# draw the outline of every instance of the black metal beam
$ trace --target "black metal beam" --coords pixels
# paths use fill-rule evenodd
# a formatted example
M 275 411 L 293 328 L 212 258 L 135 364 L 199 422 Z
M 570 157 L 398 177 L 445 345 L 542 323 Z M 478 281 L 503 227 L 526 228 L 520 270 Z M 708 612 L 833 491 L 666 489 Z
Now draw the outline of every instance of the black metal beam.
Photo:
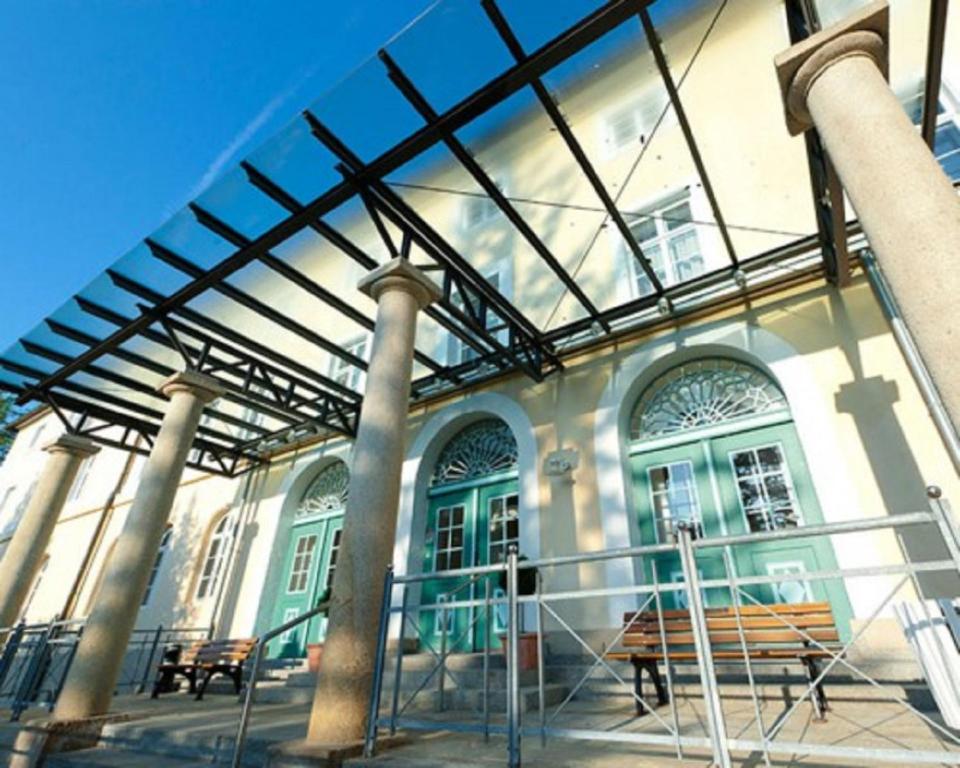
M 147 419 L 155 420 L 158 426 L 163 419 L 164 413 L 134 401 L 126 400 L 103 391 L 77 383 L 71 380 L 60 382 L 59 387 L 95 401 L 133 412 Z M 18 374 L 39 380 L 46 375 L 43 371 L 0 357 L 0 366 Z M 213 429 L 207 426 L 200 425 L 197 430 L 198 434 L 204 435 L 214 439 L 224 441 L 223 449 L 228 450 L 242 441 L 238 438 Z
M 842 186 L 816 129 L 809 129 L 804 135 L 814 208 L 827 279 L 841 288 L 849 283 L 851 278 L 849 253 L 845 232 L 845 204 Z M 820 28 L 819 14 L 814 0 L 786 0 L 785 8 L 791 44 L 795 44 L 816 33 Z
M 539 101 L 606 210 L 608 216 L 617 228 L 624 242 L 659 295 L 664 291 L 659 279 L 605 186 L 554 100 L 539 78 L 533 78 L 531 85 Z M 507 47 L 519 64 L 527 59 L 525 51 L 494 0 L 482 0 L 482 5 Z
M 231 393 L 236 397 L 241 405 L 293 426 L 301 423 L 305 416 L 291 407 L 271 399 L 251 388 L 256 381 L 245 381 L 240 385 L 222 375 L 216 379 Z M 130 319 L 110 309 L 80 297 L 74 297 L 78 306 L 85 312 L 122 328 Z M 211 342 L 226 354 L 239 360 L 245 359 L 242 352 L 219 340 L 215 340 L 190 327 L 178 325 L 180 329 L 185 331 L 202 342 Z M 148 340 L 170 349 L 175 348 L 167 335 L 148 329 L 141 334 Z M 291 374 L 249 357 L 245 358 L 262 368 L 289 379 Z M 208 354 L 206 359 L 209 366 L 216 368 L 229 368 L 232 364 Z M 323 391 L 301 381 L 300 386 L 314 392 Z M 192 310 L 182 309 L 178 314 L 185 312 L 192 315 Z M 168 318 L 168 323 L 177 323 L 172 318 Z M 200 352 L 191 350 L 198 358 Z M 233 332 L 236 337 L 243 338 L 240 334 Z M 133 291 L 132 280 L 128 287 Z M 148 294 L 140 297 L 149 299 Z M 198 314 L 197 320 L 204 317 Z
M 675 112 L 690 153 L 700 179 L 731 262 L 734 267 L 738 267 L 738 258 L 712 185 L 676 85 L 674 81 L 657 32 L 646 8 L 642 7 L 639 12 L 640 20 L 660 74 Z
M 447 279 L 454 280 L 460 289 L 460 298 L 468 305 L 472 295 L 478 297 L 510 329 L 511 343 L 505 346 L 487 332 L 481 319 L 475 315 L 467 320 L 468 327 L 494 348 L 510 357 L 527 373 L 537 381 L 544 376 L 543 362 L 547 362 L 557 370 L 561 366 L 553 351 L 542 343 L 541 334 L 524 315 L 486 281 L 467 260 L 431 227 L 404 201 L 382 181 L 370 178 L 367 167 L 338 137 L 309 112 L 304 112 L 313 133 L 343 164 L 343 171 L 354 185 L 365 185 L 377 201 L 382 212 L 397 226 L 409 233 L 417 245 L 448 270 L 445 279 L 445 293 L 447 289 Z M 457 310 L 448 299 L 444 305 L 452 313 Z
M 525 62 L 510 68 L 446 111 L 436 122 L 413 133 L 374 160 L 366 169 L 370 177 L 380 179 L 395 171 L 439 142 L 443 133 L 454 132 L 507 99 L 528 84 L 632 17 L 640 0 L 611 0 L 533 52 Z M 349 183 L 343 182 L 328 190 L 305 206 L 299 213 L 290 215 L 216 266 L 163 300 L 155 309 L 157 315 L 165 315 L 188 302 L 243 267 L 262 253 L 279 245 L 353 196 Z M 78 371 L 113 347 L 134 336 L 154 322 L 154 317 L 139 317 L 40 382 L 22 395 L 18 401 L 29 400 Z
M 78 424 L 71 424 L 68 419 L 64 425 L 72 432 L 83 435 L 102 445 L 135 452 L 147 456 L 159 429 L 159 425 L 117 413 L 88 401 L 58 392 L 55 395 L 45 392 L 44 401 L 59 414 L 65 409 L 78 415 Z M 254 455 L 234 450 L 227 450 L 198 436 L 194 441 L 194 446 L 199 452 L 199 460 L 189 456 L 185 465 L 200 471 L 229 476 L 236 474 L 239 460 L 257 464 L 260 460 Z M 117 428 L 124 431 L 119 441 L 103 435 L 104 426 L 85 427 L 89 419 L 97 419 L 109 428 Z M 140 436 L 148 447 L 135 447 L 128 442 L 131 435 Z M 209 455 L 216 463 L 212 465 L 203 461 Z M 225 454 L 231 462 L 229 467 L 223 462 Z
M 155 387 L 98 365 L 91 365 L 84 369 L 83 373 L 127 388 L 145 395 L 151 398 L 165 403 L 166 399 Z M 211 418 L 254 433 L 267 434 L 270 430 L 214 408 L 207 406 L 206 413 Z M 28 353 L 62 364 L 69 362 L 72 357 L 58 351 L 23 338 L 20 343 Z
M 936 128 L 942 77 L 942 69 L 949 0 L 931 0 L 928 33 L 925 82 L 921 123 L 921 135 L 932 151 L 935 147 Z
M 265 347 L 245 338 L 235 331 L 193 310 L 182 308 L 176 313 L 207 330 L 244 346 L 239 349 L 172 318 L 167 320 L 175 330 L 194 336 L 207 345 L 219 347 L 228 355 L 237 359 L 236 363 L 230 364 L 212 357 L 208 358 L 213 371 L 232 368 L 236 365 L 243 365 L 247 372 L 239 391 L 248 399 L 284 409 L 297 417 L 291 426 L 296 426 L 305 421 L 315 425 L 333 429 L 348 436 L 354 435 L 361 396 L 348 389 L 352 399 L 345 402 L 326 390 L 299 379 L 291 373 L 266 364 L 252 356 L 247 349 L 268 358 L 275 354 Z M 108 274 L 118 287 L 149 302 L 158 298 L 152 290 L 132 279 L 108 270 Z M 279 395 L 273 401 L 254 391 L 252 384 L 264 389 L 272 389 L 271 377 L 276 377 L 286 382 L 287 395 Z M 326 419 L 332 413 L 337 417 L 335 422 L 327 424 Z M 311 394 L 305 396 L 296 393 L 297 386 Z M 230 387 L 230 382 L 220 375 L 217 379 Z M 311 408 L 315 413 L 306 413 L 300 410 L 304 406 Z M 249 406 L 262 411 L 264 407 Z M 277 355 L 282 361 L 287 358 Z M 290 417 L 285 413 L 284 421 Z
M 366 361 L 340 347 L 320 334 L 285 315 L 268 304 L 226 282 L 218 282 L 211 288 L 240 305 L 269 320 L 284 329 L 352 365 L 366 372 L 368 366 Z M 205 270 L 166 247 L 153 240 L 148 238 L 146 244 L 155 258 L 196 279 L 201 279 L 206 274 Z M 336 390 L 345 389 L 329 378 L 328 385 Z
M 226 389 L 223 398 L 239 406 L 248 408 L 271 418 L 290 424 L 299 423 L 300 417 L 295 417 L 274 407 L 272 402 L 255 394 L 245 393 L 230 380 L 218 376 L 218 380 Z M 124 349 L 116 346 L 108 354 L 166 377 L 172 376 L 178 370 L 160 364 L 148 357 Z M 78 297 L 76 300 L 81 310 L 116 326 L 123 327 L 130 319 L 95 303 Z M 95 344 L 98 339 L 83 332 L 55 321 L 48 320 L 47 323 L 54 332 L 88 346 Z M 173 346 L 167 335 L 146 328 L 141 335 L 147 340 L 160 346 L 173 349 Z M 226 364 L 208 355 L 208 362 Z M 198 356 L 199 350 L 190 350 Z
M 493 202 L 505 217 L 576 299 L 591 317 L 596 320 L 599 314 L 597 307 L 560 263 L 549 249 L 467 149 L 451 131 L 441 131 L 442 141 L 458 161 Z M 428 124 L 435 124 L 439 116 L 421 93 L 386 50 L 380 50 L 378 56 L 387 69 L 389 78 L 401 93 Z
M 309 224 L 313 230 L 365 269 L 372 270 L 379 266 L 378 262 L 370 257 L 348 238 L 326 222 L 316 221 Z M 296 214 L 303 210 L 304 205 L 248 162 L 244 161 L 241 165 L 253 185 L 292 214 Z M 446 330 L 478 352 L 485 353 L 484 349 L 471 334 L 464 332 L 457 324 L 452 322 L 434 306 L 430 305 L 424 309 L 424 313 Z
M 279 275 L 288 280 L 370 332 L 374 330 L 374 321 L 346 302 L 271 252 L 268 251 L 260 255 L 259 260 L 266 266 Z M 237 247 L 249 246 L 250 240 L 228 224 L 197 204 L 192 202 L 189 206 L 200 224 Z M 432 371 L 443 375 L 444 367 L 428 356 L 415 350 L 414 355 L 415 360 Z

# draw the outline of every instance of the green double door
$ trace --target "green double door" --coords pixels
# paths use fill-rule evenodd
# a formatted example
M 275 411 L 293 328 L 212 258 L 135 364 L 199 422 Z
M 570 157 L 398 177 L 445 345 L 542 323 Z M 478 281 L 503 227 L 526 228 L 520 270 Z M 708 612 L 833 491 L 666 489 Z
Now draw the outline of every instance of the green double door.
M 467 487 L 434 488 L 430 491 L 423 567 L 425 572 L 444 572 L 505 561 L 509 546 L 519 542 L 519 511 L 516 477 L 484 482 Z M 437 605 L 445 603 L 476 603 L 449 609 L 426 609 L 419 612 L 421 638 L 439 651 L 445 622 L 448 649 L 463 652 L 482 650 L 487 636 L 487 617 L 482 605 L 488 586 L 492 599 L 506 596 L 498 576 L 486 576 L 471 584 L 468 576 L 432 579 L 423 583 L 421 594 L 421 605 Z M 489 633 L 492 648 L 500 648 L 499 635 L 506 632 L 506 607 L 501 605 L 492 607 Z
M 272 626 L 279 626 L 314 608 L 323 594 L 332 584 L 342 532 L 343 514 L 297 523 L 292 527 L 273 615 Z M 294 658 L 306 656 L 306 644 L 321 642 L 325 636 L 326 618 L 321 616 L 311 619 L 280 636 L 271 643 L 269 656 L 275 658 Z
M 669 447 L 645 451 L 640 443 L 631 456 L 634 490 L 642 543 L 666 542 L 677 521 L 693 523 L 698 537 L 747 534 L 824 522 L 793 423 L 785 423 L 696 439 Z M 831 603 L 841 634 L 847 634 L 852 613 L 844 585 L 837 581 L 806 581 L 803 573 L 837 569 L 836 557 L 829 539 L 812 538 L 778 542 L 757 542 L 731 548 L 732 559 L 737 577 L 782 575 L 784 580 L 746 588 L 753 598 L 765 603 L 784 603 L 827 600 Z M 678 554 L 665 552 L 643 562 L 646 583 L 652 583 L 654 566 L 659 583 L 684 581 Z M 726 578 L 721 549 L 699 550 L 696 564 L 703 579 Z M 706 605 L 730 605 L 729 589 L 710 589 L 705 592 Z M 682 590 L 665 596 L 664 608 L 686 608 L 688 597 Z

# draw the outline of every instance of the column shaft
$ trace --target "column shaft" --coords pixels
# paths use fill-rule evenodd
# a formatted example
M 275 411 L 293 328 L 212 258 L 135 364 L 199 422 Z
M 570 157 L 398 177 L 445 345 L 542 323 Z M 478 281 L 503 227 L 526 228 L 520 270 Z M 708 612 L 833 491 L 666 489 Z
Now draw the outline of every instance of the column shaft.
M 859 217 L 860 222 L 956 427 L 960 427 L 960 371 L 956 297 L 960 295 L 960 264 L 957 259 L 960 236 L 960 204 L 956 192 L 870 57 L 852 55 L 833 64 L 817 78 L 809 90 L 806 104 Z
M 417 311 L 432 299 L 436 289 L 423 277 L 411 278 L 414 269 L 397 260 L 387 267 L 402 276 L 381 278 L 382 284 L 373 283 L 372 295 L 378 299 L 376 326 L 362 410 L 353 454 L 342 545 L 335 575 L 333 597 L 321 669 L 309 726 L 308 741 L 319 744 L 351 743 L 363 738 L 374 669 L 377 630 L 385 570 L 392 561 L 410 389 Z
M 45 449 L 49 454 L 31 498 L 0 563 L 0 628 L 9 627 L 18 621 L 24 602 L 40 568 L 51 536 L 82 461 L 100 450 L 91 441 L 72 435 L 64 435 Z
M 155 442 L 145 467 L 126 521 L 109 560 L 105 565 L 105 574 L 54 713 L 56 720 L 68 720 L 103 714 L 107 712 L 150 573 L 202 412 L 203 406 L 219 393 L 214 382 L 208 377 L 190 373 L 176 375 L 162 389 L 171 399 Z

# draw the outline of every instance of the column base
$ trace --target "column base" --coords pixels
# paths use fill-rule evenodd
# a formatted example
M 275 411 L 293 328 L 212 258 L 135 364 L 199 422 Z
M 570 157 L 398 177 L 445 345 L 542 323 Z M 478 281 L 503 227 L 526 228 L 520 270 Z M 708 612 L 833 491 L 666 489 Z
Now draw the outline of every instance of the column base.
M 17 734 L 9 764 L 10 768 L 33 768 L 43 765 L 46 758 L 52 754 L 79 750 L 95 747 L 99 741 L 103 727 L 109 723 L 132 720 L 134 716 L 128 714 L 109 714 L 95 717 L 70 720 L 39 719 L 27 722 Z
M 360 741 L 341 744 L 319 744 L 303 738 L 274 745 L 268 749 L 267 768 L 341 768 L 345 761 L 362 756 L 364 743 Z M 410 743 L 409 737 L 399 735 L 378 737 L 377 744 L 377 752 L 387 749 L 399 747 Z

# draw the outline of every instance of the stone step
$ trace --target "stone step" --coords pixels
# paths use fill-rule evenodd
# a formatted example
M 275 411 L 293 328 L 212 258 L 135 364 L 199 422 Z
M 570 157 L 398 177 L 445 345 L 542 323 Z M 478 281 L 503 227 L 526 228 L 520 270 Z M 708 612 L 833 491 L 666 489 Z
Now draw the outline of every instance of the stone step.
M 467 688 L 482 688 L 484 684 L 483 668 L 459 668 L 448 667 L 449 673 L 446 678 L 448 686 L 457 687 L 457 684 Z M 403 690 L 413 690 L 429 677 L 428 685 L 436 685 L 436 680 L 439 675 L 439 670 L 431 675 L 433 665 L 411 669 L 404 666 L 401 673 L 401 686 Z M 289 674 L 284 682 L 287 687 L 314 689 L 316 685 L 317 675 L 307 672 Z M 488 674 L 488 685 L 493 688 L 506 686 L 506 670 L 502 668 L 491 668 Z M 537 670 L 520 672 L 521 685 L 535 685 L 537 681 Z M 386 670 L 383 678 L 384 690 L 392 688 L 395 677 L 394 667 Z
M 459 710 L 481 712 L 483 704 L 483 691 L 454 689 L 445 691 L 443 698 L 443 711 L 454 711 Z M 415 712 L 433 712 L 440 711 L 440 695 L 438 691 L 421 691 L 406 709 L 406 713 Z M 521 711 L 526 712 L 536 711 L 539 707 L 539 692 L 537 686 L 525 686 L 520 689 L 520 699 Z M 544 698 L 546 706 L 554 706 L 562 702 L 569 693 L 569 688 L 559 684 L 549 684 L 544 686 Z M 489 712 L 494 713 L 502 713 L 506 711 L 506 689 L 496 689 L 489 692 Z M 383 701 L 380 714 L 385 715 L 389 714 L 389 701 Z M 401 696 L 401 706 L 407 700 Z
M 56 754 L 48 757 L 44 764 L 48 768 L 201 768 L 209 768 L 211 762 L 209 758 L 182 758 L 146 753 L 128 752 L 98 747 L 67 753 Z
M 129 763 L 133 765 L 156 765 L 171 768 L 191 768 L 195 765 L 229 764 L 232 758 L 237 724 L 241 709 L 237 707 L 226 720 L 220 713 L 214 722 L 198 721 L 196 716 L 175 721 L 165 718 L 160 722 L 151 719 L 105 726 L 96 750 L 85 750 L 91 759 L 118 761 L 104 762 L 105 766 L 126 765 L 121 758 L 153 758 L 156 762 Z M 289 734 L 280 733 L 274 738 L 267 739 L 258 736 L 255 729 L 259 722 L 255 708 L 245 744 L 242 765 L 246 768 L 259 768 L 265 764 L 268 749 L 275 741 L 302 737 L 309 711 L 303 709 L 291 714 L 295 717 L 296 725 Z M 83 766 L 85 762 L 63 764 Z M 90 766 L 99 766 L 99 762 L 91 762 Z M 62 755 L 65 760 L 73 755 Z

